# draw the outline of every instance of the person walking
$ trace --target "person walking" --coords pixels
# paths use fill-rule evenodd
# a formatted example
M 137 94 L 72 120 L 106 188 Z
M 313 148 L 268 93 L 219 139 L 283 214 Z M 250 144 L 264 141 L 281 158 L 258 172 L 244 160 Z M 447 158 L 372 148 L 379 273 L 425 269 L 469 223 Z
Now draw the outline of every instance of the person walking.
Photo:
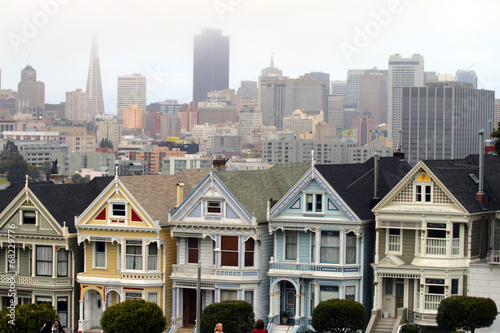
M 255 322 L 254 327 L 254 331 L 253 329 L 252 333 L 268 333 L 268 331 L 265 327 L 264 321 L 262 319 L 259 319 Z
M 40 330 L 40 332 L 45 333 L 52 333 L 52 324 L 51 320 L 47 320 L 47 321 L 42 327 Z
M 59 320 L 54 320 L 54 322 L 53 333 L 65 333 L 65 332 Z

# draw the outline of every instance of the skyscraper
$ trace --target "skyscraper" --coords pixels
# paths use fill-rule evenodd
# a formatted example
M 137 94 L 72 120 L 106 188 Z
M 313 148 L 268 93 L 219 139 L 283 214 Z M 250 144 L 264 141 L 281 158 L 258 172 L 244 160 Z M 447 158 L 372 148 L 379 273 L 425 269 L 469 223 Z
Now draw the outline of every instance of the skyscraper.
M 37 76 L 36 71 L 31 65 L 27 65 L 21 72 L 21 80 L 18 85 L 18 96 L 20 104 L 27 105 L 27 108 L 34 118 L 38 118 L 44 116 L 45 96 L 45 87 L 44 82 L 37 81 Z
M 222 36 L 222 31 L 214 29 L 204 29 L 200 35 L 194 35 L 193 74 L 193 100 L 196 106 L 199 101 L 206 99 L 208 91 L 218 91 L 229 88 L 229 36 Z
M 124 109 L 130 105 L 137 105 L 141 110 L 146 110 L 146 97 L 147 77 L 140 74 L 134 74 L 128 75 L 118 76 L 117 105 L 117 119 L 119 124 L 123 124 L 124 115 Z
M 359 108 L 362 113 L 366 111 L 370 112 L 376 125 L 383 123 L 387 123 L 387 100 L 388 96 L 387 91 L 387 75 L 380 73 L 368 73 L 361 76 L 360 103 Z
M 283 77 L 282 72 L 283 71 L 276 67 L 274 67 L 274 58 L 272 54 L 270 61 L 270 66 L 265 68 L 261 70 L 261 74 L 258 78 L 258 103 L 262 110 L 262 87 L 265 86 L 265 82 L 268 80 L 281 80 L 286 78 L 288 77 Z
M 283 127 L 283 118 L 290 115 L 297 109 L 301 109 L 305 111 L 326 111 L 328 103 L 326 89 L 327 82 L 323 80 L 303 79 L 287 79 L 281 80 L 277 79 L 273 80 L 261 81 L 261 108 L 265 125 L 274 126 L 280 131 Z
M 457 70 L 456 74 L 455 75 L 455 81 L 467 83 L 471 83 L 472 84 L 474 89 L 477 89 L 477 77 L 475 71 L 471 70 L 470 71 L 466 70 Z
M 422 159 L 458 159 L 463 158 L 470 154 L 477 154 L 479 140 L 478 133 L 480 129 L 487 129 L 489 120 L 494 118 L 494 91 L 472 89 L 472 84 L 455 82 L 436 82 L 427 84 L 427 87 L 403 87 L 402 92 L 402 141 L 406 159 L 412 166 Z
M 87 95 L 87 118 L 95 118 L 96 115 L 104 114 L 104 107 L 102 87 L 100 67 L 100 62 L 98 54 L 98 50 L 97 41 L 96 37 L 94 36 L 90 59 L 86 91 Z
M 348 107 L 356 109 L 360 108 L 359 107 L 360 100 L 361 84 L 361 77 L 367 72 L 364 70 L 354 69 L 350 69 L 347 73 L 347 103 Z
M 66 100 L 65 105 L 64 118 L 70 120 L 82 121 L 88 120 L 87 107 L 88 98 L 87 97 L 87 93 L 82 91 L 81 89 L 77 89 L 74 91 L 66 92 Z
M 401 114 L 402 92 L 402 87 L 418 87 L 424 86 L 424 60 L 422 55 L 415 54 L 410 58 L 403 58 L 398 54 L 390 55 L 388 67 L 389 72 L 388 79 L 388 120 L 389 130 L 388 137 L 393 140 L 393 147 L 397 147 L 398 143 L 399 132 L 401 129 Z

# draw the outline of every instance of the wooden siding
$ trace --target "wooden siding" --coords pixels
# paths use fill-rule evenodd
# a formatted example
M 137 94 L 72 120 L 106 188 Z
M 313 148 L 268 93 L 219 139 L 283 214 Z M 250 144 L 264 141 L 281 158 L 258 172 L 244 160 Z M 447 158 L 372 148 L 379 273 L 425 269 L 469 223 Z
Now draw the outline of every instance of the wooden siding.
M 417 246 L 415 239 L 415 234 L 419 230 L 403 229 L 402 232 L 403 233 L 402 240 L 403 244 L 402 253 L 401 259 L 407 264 L 411 264 L 415 256 L 416 244 Z
M 310 238 L 310 232 L 298 232 L 298 236 L 299 240 L 298 239 L 299 247 L 299 259 L 301 263 L 309 263 L 310 261 L 310 253 L 311 249 Z
M 167 319 L 167 325 L 169 325 L 172 317 L 172 301 L 173 297 L 172 286 L 172 280 L 169 278 L 172 273 L 172 265 L 176 263 L 177 253 L 176 238 L 170 238 L 169 233 L 170 233 L 169 228 L 165 228 L 162 230 L 162 235 L 165 231 L 166 242 L 165 245 L 165 266 L 163 269 L 163 259 L 161 262 L 162 271 L 165 275 L 165 285 L 163 291 L 163 296 L 165 299 L 165 307 L 164 312 Z M 159 304 L 162 306 L 162 303 Z
M 269 314 L 269 307 L 270 301 L 269 297 L 270 279 L 267 275 L 270 259 L 273 255 L 273 242 L 274 236 L 269 233 L 267 223 L 265 224 L 260 224 L 257 229 L 257 232 L 261 240 L 260 244 L 261 248 L 256 247 L 256 253 L 260 253 L 259 260 L 254 264 L 260 268 L 260 287 L 255 291 L 257 294 L 257 301 L 260 306 L 253 306 L 259 308 L 260 316 L 256 314 L 257 318 L 263 318 L 267 323 L 267 317 Z

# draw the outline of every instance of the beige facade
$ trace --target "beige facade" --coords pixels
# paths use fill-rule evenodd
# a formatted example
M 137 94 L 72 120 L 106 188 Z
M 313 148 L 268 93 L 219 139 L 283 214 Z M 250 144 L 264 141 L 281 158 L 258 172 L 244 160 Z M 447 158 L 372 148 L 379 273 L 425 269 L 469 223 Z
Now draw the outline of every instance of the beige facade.
M 124 110 L 124 120 L 123 124 L 124 128 L 138 128 L 140 129 L 144 128 L 144 110 L 138 107 L 138 105 L 128 105 Z

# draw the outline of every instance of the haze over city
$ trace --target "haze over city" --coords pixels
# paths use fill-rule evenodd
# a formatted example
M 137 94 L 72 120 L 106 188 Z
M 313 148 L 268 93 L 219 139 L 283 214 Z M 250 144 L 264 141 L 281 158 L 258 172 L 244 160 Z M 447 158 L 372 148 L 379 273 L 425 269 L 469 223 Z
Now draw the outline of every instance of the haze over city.
M 15 89 L 20 79 L 20 71 L 29 63 L 36 69 L 38 80 L 45 81 L 46 103 L 58 103 L 65 100 L 65 93 L 79 88 L 85 89 L 93 35 L 97 36 L 101 65 L 105 112 L 116 113 L 116 76 L 138 73 L 148 76 L 147 103 L 169 99 L 176 99 L 183 104 L 192 100 L 193 37 L 205 28 L 219 29 L 230 38 L 230 88 L 237 89 L 242 80 L 256 80 L 262 68 L 267 67 L 273 53 L 276 67 L 281 68 L 285 76 L 296 77 L 312 71 L 322 71 L 330 74 L 331 80 L 345 80 L 347 70 L 354 68 L 367 69 L 372 68 L 387 69 L 388 56 L 397 52 L 405 57 L 418 53 L 425 57 L 425 70 L 454 75 L 458 69 L 473 69 L 478 75 L 478 88 L 500 91 L 500 65 L 497 60 L 500 48 L 496 42 L 500 29 L 500 3 L 495 1 L 417 1 L 279 1 L 208 0 L 204 1 L 92 1 L 64 0 L 14 1 L 2 1 L 2 19 L 0 25 L 2 31 L 0 65 L 2 72 L 2 89 Z

